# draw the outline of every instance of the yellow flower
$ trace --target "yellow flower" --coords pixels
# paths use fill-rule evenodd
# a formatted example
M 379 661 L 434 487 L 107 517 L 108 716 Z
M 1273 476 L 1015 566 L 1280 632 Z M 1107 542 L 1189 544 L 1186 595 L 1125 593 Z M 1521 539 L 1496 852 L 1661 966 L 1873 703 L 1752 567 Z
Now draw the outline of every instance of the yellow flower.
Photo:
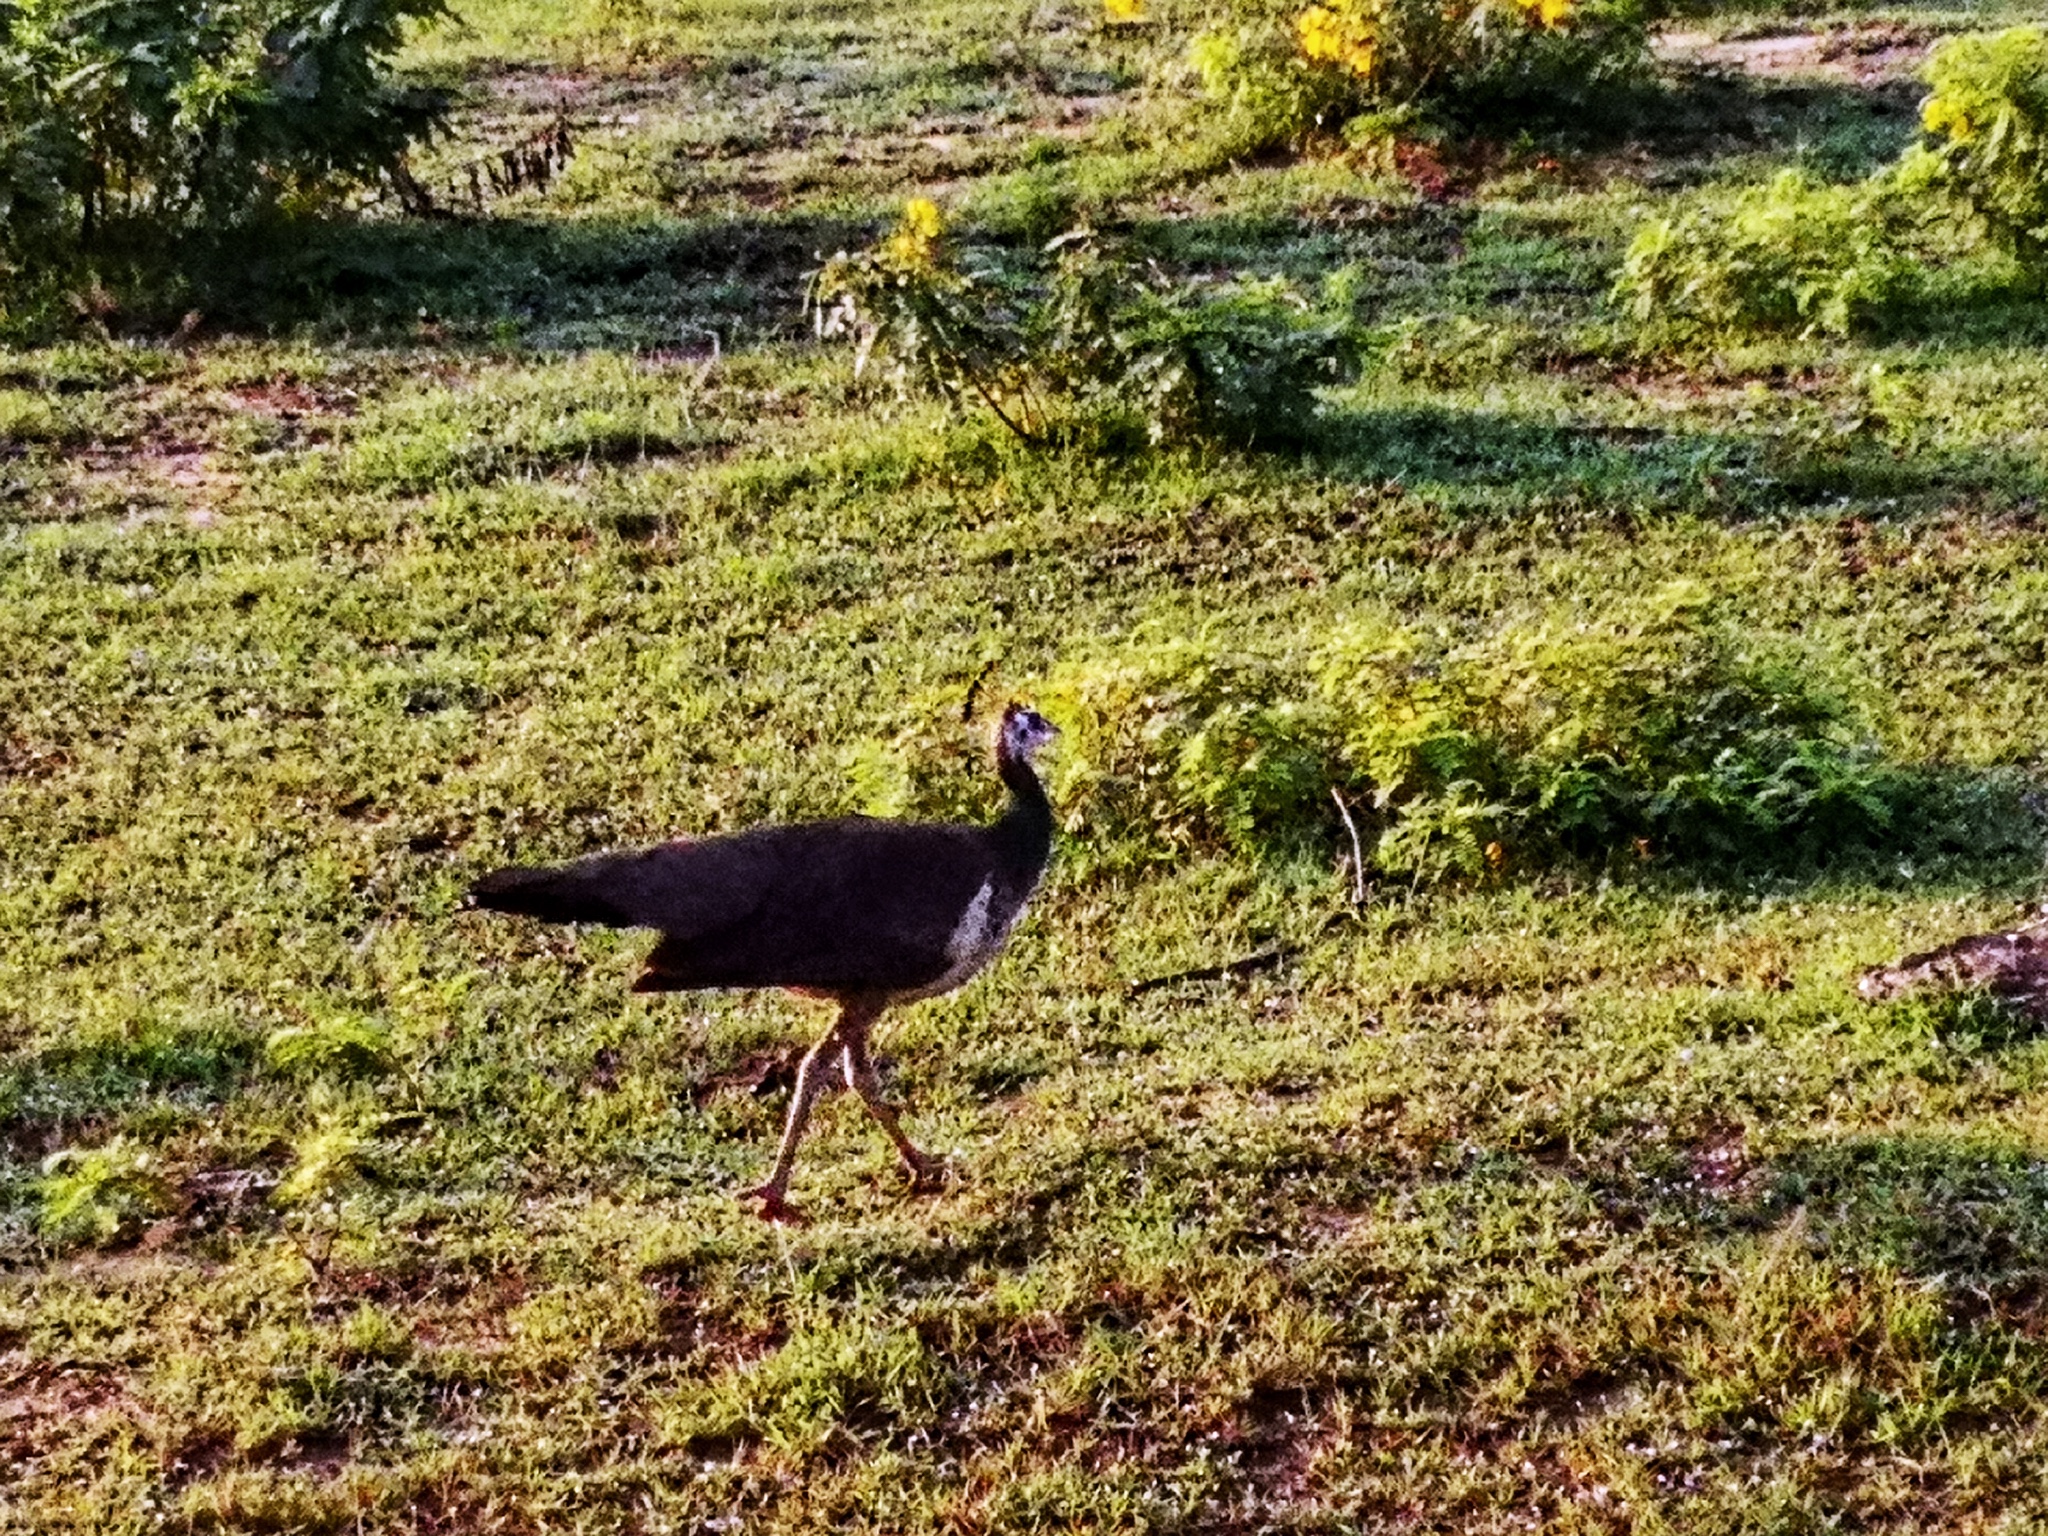
M 1125 22 L 1142 20 L 1144 16 L 1144 0 L 1103 0 L 1105 13 L 1113 21 Z
M 1311 6 L 1299 14 L 1296 25 L 1299 44 L 1305 57 L 1313 61 L 1339 63 L 1363 77 L 1370 77 L 1377 65 L 1377 34 L 1370 22 L 1317 5 Z
M 926 270 L 933 265 L 934 247 L 943 230 L 943 218 L 937 206 L 930 199 L 916 198 L 908 201 L 897 226 L 882 246 L 883 257 L 890 265 L 900 269 Z
M 1334 13 L 1320 6 L 1312 6 L 1302 12 L 1297 19 L 1298 38 L 1303 53 L 1312 60 L 1333 60 L 1338 57 L 1340 24 Z
M 1937 95 L 1929 98 L 1923 105 L 1922 118 L 1924 131 L 1932 135 L 1945 134 L 1957 143 L 1964 143 L 1973 137 L 1975 131 L 1966 111 L 1952 101 Z

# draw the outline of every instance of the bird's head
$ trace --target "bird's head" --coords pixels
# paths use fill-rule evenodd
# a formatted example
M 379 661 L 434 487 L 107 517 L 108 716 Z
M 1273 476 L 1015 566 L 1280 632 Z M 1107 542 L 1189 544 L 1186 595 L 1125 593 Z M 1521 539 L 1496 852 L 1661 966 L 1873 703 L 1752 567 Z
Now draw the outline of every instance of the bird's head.
M 996 738 L 997 758 L 1029 763 L 1062 733 L 1051 722 L 1028 706 L 1012 703 L 1005 709 Z

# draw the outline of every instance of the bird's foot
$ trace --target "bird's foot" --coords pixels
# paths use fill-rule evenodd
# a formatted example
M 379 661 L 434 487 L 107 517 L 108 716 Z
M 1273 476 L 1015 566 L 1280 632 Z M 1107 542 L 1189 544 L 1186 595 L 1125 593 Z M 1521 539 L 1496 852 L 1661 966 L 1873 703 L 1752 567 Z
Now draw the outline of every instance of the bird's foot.
M 940 1193 L 950 1181 L 951 1169 L 944 1159 L 917 1152 L 914 1156 L 906 1156 L 905 1161 L 910 1177 L 910 1189 L 913 1194 L 923 1195 Z
M 788 1202 L 782 1191 L 770 1183 L 740 1192 L 741 1200 L 757 1200 L 761 1202 L 758 1214 L 764 1221 L 801 1227 L 808 1223 L 808 1217 L 801 1209 Z

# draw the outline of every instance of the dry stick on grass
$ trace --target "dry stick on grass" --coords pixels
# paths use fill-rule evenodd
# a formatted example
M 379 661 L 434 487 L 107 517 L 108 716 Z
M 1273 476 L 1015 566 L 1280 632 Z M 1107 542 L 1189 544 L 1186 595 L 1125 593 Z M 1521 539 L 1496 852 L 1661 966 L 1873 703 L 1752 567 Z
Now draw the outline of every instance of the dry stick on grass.
M 1351 905 L 1355 908 L 1363 907 L 1367 898 L 1363 871 L 1362 848 L 1355 822 L 1347 804 L 1337 787 L 1333 785 L 1330 790 L 1331 796 L 1339 811 L 1350 839 L 1352 854 L 1353 895 Z
M 989 678 L 995 673 L 998 663 L 994 658 L 985 662 L 968 687 L 960 714 L 960 720 L 963 725 L 971 722 L 981 691 Z
M 1196 968 L 1140 981 L 1130 985 L 1127 995 L 1135 996 L 1182 982 L 1206 981 L 1237 977 L 1268 969 L 1291 957 L 1295 950 L 1282 946 L 1218 965 Z M 1351 843 L 1353 886 L 1351 905 L 1359 909 L 1365 905 L 1367 894 L 1363 872 L 1362 845 L 1354 819 L 1340 791 L 1333 785 L 1330 792 L 1344 822 Z
M 1289 947 L 1281 946 L 1218 965 L 1200 967 L 1140 981 L 1130 985 L 1127 996 L 1135 996 L 1182 982 L 1207 981 L 1239 977 L 1272 968 L 1293 956 L 1297 951 Z

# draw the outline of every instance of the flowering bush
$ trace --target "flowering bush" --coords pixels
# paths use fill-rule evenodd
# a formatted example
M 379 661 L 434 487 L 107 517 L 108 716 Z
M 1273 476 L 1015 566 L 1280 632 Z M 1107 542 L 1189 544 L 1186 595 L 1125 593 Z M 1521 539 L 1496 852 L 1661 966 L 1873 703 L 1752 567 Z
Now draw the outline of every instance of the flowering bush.
M 1932 52 L 1925 74 L 1932 91 L 1922 105 L 1922 126 L 1931 142 L 1909 152 L 1895 173 L 1902 189 L 1940 197 L 2026 265 L 2048 267 L 2048 32 L 2028 25 L 1992 35 L 1963 36 L 1946 41 Z
M 1438 90 L 1501 89 L 1514 74 L 1553 68 L 1559 61 L 1551 57 L 1593 13 L 1571 0 L 1349 0 L 1309 5 L 1294 18 L 1295 36 L 1302 56 L 1312 64 L 1336 67 L 1356 77 L 1376 97 L 1411 100 Z
M 2038 27 L 2017 27 L 1998 34 L 1958 37 L 1939 45 L 1929 58 L 1921 120 L 1927 139 L 1888 168 L 1852 186 L 1826 186 L 1792 170 L 1732 198 L 1701 196 L 1677 215 L 1646 222 L 1631 244 L 1615 293 L 1640 322 L 1689 328 L 1793 329 L 1841 334 L 1870 328 L 1896 307 L 1925 293 L 1927 268 L 1986 237 L 2036 274 L 2048 272 L 2048 34 Z
M 1312 127 L 1332 129 L 1362 114 L 1417 108 L 1471 121 L 1515 107 L 1583 103 L 1602 87 L 1639 72 L 1647 57 L 1644 0 L 1330 0 L 1279 9 L 1251 0 L 1235 28 L 1205 33 L 1190 54 L 1207 96 L 1230 106 L 1237 133 L 1253 148 L 1298 139 Z

